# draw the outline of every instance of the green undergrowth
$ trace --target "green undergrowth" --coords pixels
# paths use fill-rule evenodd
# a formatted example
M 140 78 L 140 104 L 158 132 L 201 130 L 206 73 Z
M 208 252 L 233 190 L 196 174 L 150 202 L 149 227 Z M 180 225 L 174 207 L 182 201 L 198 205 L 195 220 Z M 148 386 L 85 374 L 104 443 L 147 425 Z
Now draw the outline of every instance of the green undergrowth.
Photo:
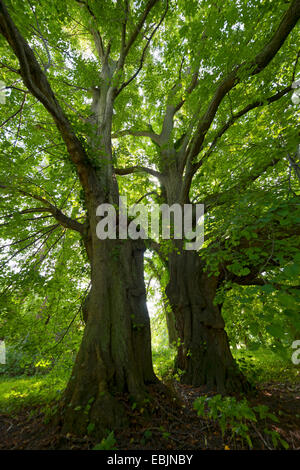
M 0 412 L 14 413 L 19 411 L 24 408 L 32 408 L 36 406 L 45 406 L 54 401 L 59 399 L 67 383 L 69 372 L 63 370 L 53 369 L 49 374 L 39 374 L 31 376 L 25 375 L 12 376 L 5 374 L 0 374 Z M 153 363 L 155 372 L 160 379 L 164 380 L 172 376 L 173 365 L 175 354 L 174 350 L 167 347 L 162 347 L 154 350 L 153 355 Z
M 262 404 L 255 406 L 251 406 L 249 402 L 245 399 L 238 401 L 233 397 L 223 397 L 219 394 L 212 397 L 203 396 L 198 398 L 194 401 L 194 407 L 200 417 L 217 422 L 220 428 L 223 439 L 226 432 L 229 434 L 230 441 L 236 446 L 236 439 L 240 440 L 248 445 L 251 450 L 253 445 L 250 435 L 251 426 L 255 428 L 255 424 L 259 422 L 263 425 L 263 433 L 270 438 L 270 443 L 274 449 L 279 448 L 289 449 L 288 443 L 281 437 L 279 433 L 270 426 L 270 422 L 280 423 L 278 417 L 269 411 L 269 407 Z
M 287 356 L 283 356 L 269 349 L 249 350 L 245 349 L 233 349 L 232 353 L 238 364 L 240 369 L 251 383 L 278 382 L 300 382 L 300 366 L 292 363 L 291 358 Z M 176 350 L 165 345 L 153 348 L 153 364 L 156 375 L 162 380 L 172 378 L 174 362 L 176 354 Z
M 4 375 L 0 377 L 0 412 L 9 413 L 14 413 L 19 411 L 24 408 L 45 405 L 59 398 L 66 385 L 67 380 L 67 376 L 62 374 L 63 373 L 58 374 L 54 371 L 46 375 L 9 377 Z
M 153 354 L 152 352 L 154 370 L 159 379 L 163 380 L 171 378 L 173 373 L 174 365 L 174 361 L 176 353 L 175 349 L 165 345 L 158 348 L 153 348 Z
M 240 369 L 251 383 L 282 382 L 300 382 L 300 366 L 292 363 L 291 358 L 279 354 L 269 349 L 261 348 L 253 351 L 245 349 L 239 349 L 232 350 L 233 355 L 237 362 Z
M 49 374 L 39 375 L 39 374 L 32 376 L 23 375 L 12 377 L 6 374 L 0 375 L 0 412 L 14 413 L 19 411 L 23 408 L 28 408 L 42 405 L 43 406 L 59 399 L 67 383 L 69 372 L 63 369 L 53 369 Z M 250 381 L 254 383 L 275 382 L 300 382 L 300 367 L 294 364 L 290 361 L 271 351 L 262 349 L 254 351 L 250 351 L 245 349 L 232 350 L 234 356 L 243 372 Z M 173 367 L 175 355 L 175 349 L 164 346 L 154 348 L 153 353 L 153 363 L 155 372 L 159 379 L 165 381 L 173 377 Z M 178 375 L 174 378 L 179 379 Z

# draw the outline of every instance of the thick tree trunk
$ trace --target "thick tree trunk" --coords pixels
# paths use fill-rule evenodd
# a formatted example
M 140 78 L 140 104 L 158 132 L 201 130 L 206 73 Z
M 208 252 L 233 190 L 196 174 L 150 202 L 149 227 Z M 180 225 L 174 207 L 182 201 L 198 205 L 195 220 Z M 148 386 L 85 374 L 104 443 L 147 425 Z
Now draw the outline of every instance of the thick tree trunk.
M 209 276 L 203 269 L 203 263 L 196 251 L 182 251 L 181 254 L 172 253 L 169 257 L 170 279 L 166 291 L 176 319 L 176 327 L 180 342 L 176 362 L 176 369 L 182 371 L 182 382 L 196 386 L 204 385 L 211 389 L 215 389 L 221 392 L 226 392 L 244 389 L 248 387 L 247 382 L 239 371 L 230 351 L 228 338 L 224 328 L 224 322 L 218 307 L 214 302 L 217 286 L 217 279 L 213 276 Z
M 106 429 L 113 429 L 125 423 L 126 417 L 123 409 L 114 394 L 129 393 L 136 402 L 144 400 L 146 392 L 146 385 L 157 381 L 152 367 L 150 325 L 146 302 L 143 269 L 144 244 L 139 240 L 94 240 L 92 252 L 92 286 L 86 304 L 87 322 L 82 342 L 64 398 L 63 431 L 84 434 L 89 423 L 93 423 L 100 438 Z
M 88 138 L 97 165 L 93 177 L 84 182 L 85 197 L 88 215 L 88 232 L 84 240 L 91 267 L 91 288 L 85 304 L 84 313 L 86 324 L 84 335 L 64 397 L 63 430 L 72 432 L 86 433 L 88 424 L 93 423 L 95 431 L 100 438 L 107 429 L 115 429 L 126 422 L 126 414 L 115 394 L 128 393 L 134 401 L 140 402 L 146 397 L 146 385 L 157 381 L 152 365 L 150 323 L 146 303 L 146 291 L 144 281 L 144 243 L 140 240 L 123 240 L 113 239 L 99 240 L 96 234 L 96 228 L 100 218 L 96 215 L 99 204 L 108 203 L 118 207 L 119 201 L 118 185 L 113 173 L 112 161 L 111 132 L 114 97 L 117 89 L 109 85 L 114 71 L 114 63 L 107 61 L 103 64 L 101 90 L 95 87 L 93 96 L 91 122 L 96 132 Z

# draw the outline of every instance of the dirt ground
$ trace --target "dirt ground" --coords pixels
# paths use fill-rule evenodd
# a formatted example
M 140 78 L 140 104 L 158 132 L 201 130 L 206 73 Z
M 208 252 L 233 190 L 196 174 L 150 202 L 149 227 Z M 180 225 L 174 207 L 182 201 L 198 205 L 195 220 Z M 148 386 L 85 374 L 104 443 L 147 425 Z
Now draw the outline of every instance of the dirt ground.
M 150 388 L 151 403 L 150 416 L 142 410 L 134 410 L 125 397 L 120 397 L 127 408 L 130 421 L 129 427 L 125 429 L 115 429 L 116 449 L 123 450 L 232 450 L 249 449 L 248 444 L 237 438 L 233 438 L 229 428 L 223 438 L 218 423 L 198 416 L 193 407 L 193 403 L 196 398 L 204 394 L 204 390 L 172 382 L 165 387 L 155 386 Z M 70 434 L 64 435 L 60 432 L 59 427 L 45 422 L 45 417 L 39 408 L 24 410 L 16 415 L 0 414 L 0 450 L 88 450 L 93 448 L 98 442 L 89 436 L 79 438 Z M 271 437 L 263 433 L 267 423 L 269 429 L 276 430 L 289 445 L 289 449 L 300 450 L 300 384 L 277 383 L 261 384 L 256 392 L 246 397 L 252 405 L 265 404 L 279 419 L 278 424 L 271 421 L 254 423 L 249 426 L 249 432 L 254 449 L 262 449 L 269 450 L 274 448 Z

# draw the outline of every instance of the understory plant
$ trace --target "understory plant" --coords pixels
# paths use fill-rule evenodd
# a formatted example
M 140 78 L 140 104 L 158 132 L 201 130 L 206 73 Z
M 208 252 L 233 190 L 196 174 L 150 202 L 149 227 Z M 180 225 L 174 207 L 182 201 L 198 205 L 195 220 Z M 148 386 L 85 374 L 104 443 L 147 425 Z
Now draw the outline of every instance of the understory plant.
M 229 396 L 223 397 L 219 394 L 212 397 L 203 396 L 198 398 L 193 403 L 198 415 L 207 419 L 211 419 L 218 423 L 223 437 L 226 431 L 230 430 L 232 438 L 238 437 L 247 443 L 250 448 L 254 448 L 250 437 L 249 426 L 252 425 L 255 429 L 255 424 L 259 421 L 265 421 L 264 433 L 271 436 L 273 447 L 276 448 L 281 445 L 284 449 L 288 449 L 288 443 L 283 439 L 277 431 L 267 428 L 266 419 L 269 419 L 275 422 L 279 421 L 275 415 L 269 411 L 269 407 L 261 404 L 252 407 L 245 398 L 239 401 L 234 397 Z

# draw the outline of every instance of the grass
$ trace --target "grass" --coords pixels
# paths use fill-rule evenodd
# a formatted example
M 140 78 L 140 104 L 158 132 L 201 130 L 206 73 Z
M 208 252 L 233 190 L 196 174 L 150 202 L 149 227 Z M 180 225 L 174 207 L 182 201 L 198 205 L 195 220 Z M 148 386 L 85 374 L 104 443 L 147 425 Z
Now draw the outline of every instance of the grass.
M 29 376 L 9 377 L 4 375 L 0 377 L 0 412 L 14 413 L 19 411 L 23 408 L 30 407 L 34 407 L 38 405 L 45 405 L 54 400 L 59 398 L 62 391 L 66 385 L 67 378 L 62 376 L 56 375 L 53 373 L 50 374 L 30 377 Z
M 298 365 L 293 364 L 290 358 L 284 357 L 270 349 L 264 348 L 253 350 L 243 349 L 233 349 L 232 354 L 237 361 L 241 370 L 251 382 L 257 383 L 272 382 L 300 382 L 300 369 Z M 171 377 L 176 353 L 175 348 L 170 348 L 166 345 L 160 345 L 153 348 L 153 360 L 154 370 L 157 376 L 162 380 Z
M 0 375 L 0 412 L 15 413 L 27 407 L 44 406 L 59 398 L 67 383 L 68 375 L 65 370 L 55 369 L 47 374 L 30 376 L 26 375 L 22 375 L 11 377 L 5 374 Z M 154 369 L 157 375 L 161 380 L 171 376 L 172 373 L 175 351 L 166 346 L 162 346 L 155 349 L 153 353 L 153 359 Z
M 293 364 L 290 358 L 281 355 L 269 349 L 260 348 L 253 351 L 245 349 L 232 350 L 232 354 L 237 361 L 241 370 L 249 380 L 257 383 L 272 382 L 300 382 L 300 369 L 298 365 Z
M 5 374 L 0 375 L 0 412 L 11 413 L 16 413 L 22 409 L 29 407 L 44 406 L 59 398 L 67 383 L 68 375 L 65 370 L 59 370 L 55 369 L 48 374 L 31 376 L 23 375 L 11 377 Z M 171 377 L 175 352 L 175 350 L 165 346 L 154 349 L 153 358 L 154 369 L 157 375 L 161 379 L 165 379 Z
M 67 383 L 68 375 L 65 371 L 54 369 L 51 373 L 44 375 L 10 377 L 7 375 L 0 375 L 0 412 L 14 413 L 19 411 L 23 408 L 47 405 L 60 397 Z M 242 370 L 249 380 L 257 383 L 270 382 L 300 382 L 300 369 L 290 361 L 271 351 L 266 349 L 262 349 L 251 351 L 244 349 L 232 351 Z M 153 362 L 155 372 L 159 378 L 164 380 L 172 377 L 172 372 L 175 354 L 175 350 L 165 345 L 153 349 Z

